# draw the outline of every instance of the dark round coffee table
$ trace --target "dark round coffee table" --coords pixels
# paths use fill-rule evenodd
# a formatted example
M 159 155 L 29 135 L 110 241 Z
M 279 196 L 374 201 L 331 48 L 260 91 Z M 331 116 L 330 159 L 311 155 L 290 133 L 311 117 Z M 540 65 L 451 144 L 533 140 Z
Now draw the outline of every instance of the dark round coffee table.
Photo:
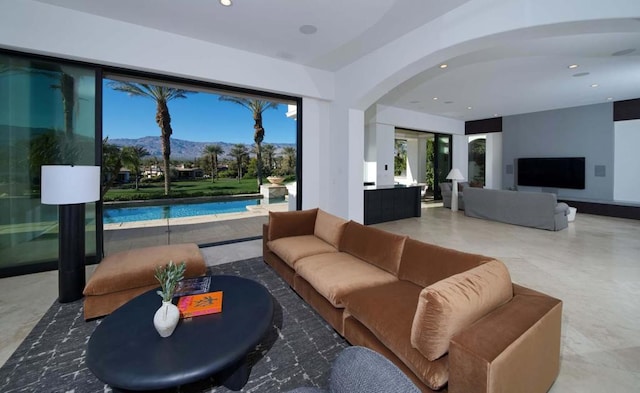
M 131 390 L 155 390 L 182 385 L 213 376 L 231 390 L 240 390 L 247 382 L 249 375 L 247 356 L 260 342 L 272 324 L 273 310 L 273 300 L 266 288 L 252 280 L 234 276 L 212 276 L 210 291 L 223 290 L 223 309 L 221 313 L 181 320 L 172 335 L 167 338 L 160 337 L 153 325 L 153 316 L 161 304 L 161 299 L 153 290 L 133 299 L 102 320 L 91 336 L 88 344 L 86 361 L 88 367 L 98 379 L 116 388 Z

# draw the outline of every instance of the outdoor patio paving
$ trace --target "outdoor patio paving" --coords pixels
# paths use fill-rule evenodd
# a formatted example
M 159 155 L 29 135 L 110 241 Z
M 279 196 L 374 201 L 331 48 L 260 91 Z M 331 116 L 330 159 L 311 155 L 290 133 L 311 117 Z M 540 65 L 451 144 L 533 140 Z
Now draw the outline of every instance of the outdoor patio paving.
M 241 239 L 253 238 L 262 236 L 262 225 L 268 222 L 268 211 L 286 211 L 288 207 L 287 203 L 271 204 L 262 208 L 251 209 L 247 212 L 195 217 L 120 224 L 113 224 L 105 225 L 104 232 L 104 239 L 105 255 L 116 252 L 147 246 L 190 242 L 202 245 L 207 245 Z

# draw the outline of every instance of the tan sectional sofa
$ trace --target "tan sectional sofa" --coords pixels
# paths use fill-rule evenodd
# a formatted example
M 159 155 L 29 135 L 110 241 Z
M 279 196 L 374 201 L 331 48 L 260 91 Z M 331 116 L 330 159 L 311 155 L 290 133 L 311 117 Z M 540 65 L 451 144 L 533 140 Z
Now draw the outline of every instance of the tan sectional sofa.
M 366 346 L 386 356 L 410 377 L 423 391 L 476 392 L 545 392 L 550 388 L 559 371 L 560 337 L 562 302 L 544 294 L 513 284 L 504 263 L 489 257 L 466 253 L 425 243 L 339 218 L 317 209 L 303 211 L 270 213 L 269 222 L 263 229 L 263 259 L 309 304 L 339 333 L 353 345 Z

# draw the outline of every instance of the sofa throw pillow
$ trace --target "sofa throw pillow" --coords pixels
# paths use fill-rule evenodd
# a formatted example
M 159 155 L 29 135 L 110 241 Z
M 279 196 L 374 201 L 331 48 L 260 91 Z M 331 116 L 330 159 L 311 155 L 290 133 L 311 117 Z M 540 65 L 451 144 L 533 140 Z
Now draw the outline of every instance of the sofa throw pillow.
M 318 209 L 314 209 L 297 211 L 277 212 L 269 211 L 269 217 L 268 240 L 275 240 L 282 237 L 309 235 L 314 234 L 315 222 Z
M 405 241 L 407 236 L 398 235 L 368 226 L 363 225 L 353 221 L 349 221 L 345 227 L 340 242 L 339 251 L 347 253 L 387 271 L 387 272 L 397 275 Z
M 339 248 L 339 244 L 344 228 L 348 221 L 340 217 L 335 216 L 320 209 L 318 209 L 317 215 L 315 223 L 314 235 L 319 238 L 330 244 L 337 249 Z
M 451 338 L 496 308 L 509 301 L 513 296 L 513 288 L 508 270 L 502 262 L 493 260 L 470 270 L 450 277 L 425 288 L 421 292 L 411 331 L 411 345 L 428 359 L 432 361 L 442 356 L 448 352 Z

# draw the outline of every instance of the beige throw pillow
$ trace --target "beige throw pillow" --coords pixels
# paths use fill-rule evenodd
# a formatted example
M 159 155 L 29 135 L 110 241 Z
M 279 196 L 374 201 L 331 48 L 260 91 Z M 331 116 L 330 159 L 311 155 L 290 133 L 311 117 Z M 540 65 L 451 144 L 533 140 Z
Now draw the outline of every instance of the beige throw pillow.
M 440 281 L 422 290 L 413 322 L 411 333 L 411 344 L 428 359 L 432 361 L 442 356 L 448 352 L 450 340 L 455 335 L 498 307 L 507 302 L 513 297 L 513 289 L 509 273 L 505 265 L 501 261 L 493 260 L 482 265 Z
M 337 249 L 339 248 L 340 239 L 348 221 L 342 218 L 330 214 L 320 209 L 318 209 L 316 220 L 315 222 L 314 235 L 319 238 L 330 244 Z

